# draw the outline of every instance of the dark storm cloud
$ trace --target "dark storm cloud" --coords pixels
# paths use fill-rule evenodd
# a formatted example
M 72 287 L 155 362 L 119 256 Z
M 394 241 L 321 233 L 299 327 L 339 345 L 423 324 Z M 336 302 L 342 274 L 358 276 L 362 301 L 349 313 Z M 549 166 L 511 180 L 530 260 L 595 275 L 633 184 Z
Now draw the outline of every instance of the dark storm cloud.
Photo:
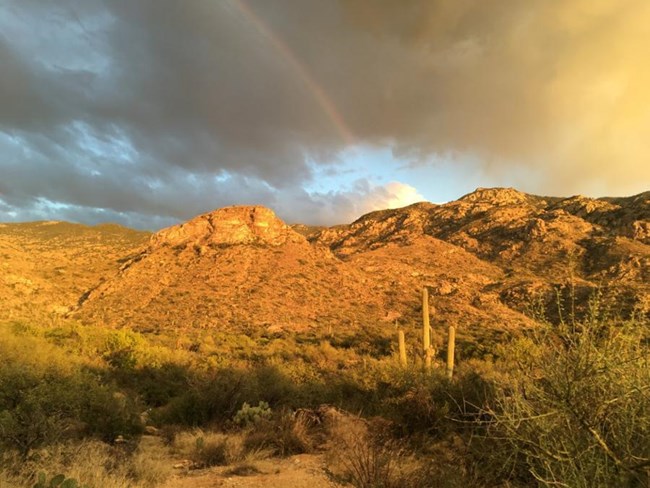
M 336 216 L 395 201 L 394 195 L 417 196 L 417 191 L 402 186 L 335 189 L 318 193 L 304 190 L 325 167 L 336 174 L 339 154 L 352 137 L 364 145 L 392 144 L 395 154 L 414 164 L 424 164 L 430 154 L 468 154 L 499 181 L 547 194 L 590 192 L 628 193 L 642 190 L 639 182 L 650 180 L 650 168 L 643 159 L 648 152 L 650 70 L 645 59 L 649 42 L 650 5 L 643 0 L 459 1 L 425 0 L 276 0 L 270 1 L 208 0 L 63 0 L 56 3 L 36 0 L 3 0 L 0 17 L 0 197 L 9 218 L 46 214 L 49 207 L 88 222 L 109 216 L 136 225 L 183 219 L 218 206 L 236 203 L 259 203 L 272 206 L 288 220 L 336 221 Z
M 217 206 L 244 201 L 251 203 L 272 203 L 271 192 L 299 185 L 312 175 L 306 161 L 337 150 L 336 133 L 320 113 L 313 124 L 314 103 L 306 89 L 273 54 L 232 4 L 209 1 L 182 3 L 174 1 L 110 2 L 59 2 L 56 7 L 36 1 L 10 3 L 3 23 L 14 28 L 14 39 L 1 38 L 0 57 L 4 72 L 0 77 L 0 124 L 5 136 L 0 138 L 5 199 L 20 207 L 39 198 L 75 206 L 184 218 Z M 42 39 L 22 43 L 28 27 L 43 29 Z M 61 52 L 70 45 L 75 46 L 70 57 Z M 47 36 L 63 46 L 47 46 Z

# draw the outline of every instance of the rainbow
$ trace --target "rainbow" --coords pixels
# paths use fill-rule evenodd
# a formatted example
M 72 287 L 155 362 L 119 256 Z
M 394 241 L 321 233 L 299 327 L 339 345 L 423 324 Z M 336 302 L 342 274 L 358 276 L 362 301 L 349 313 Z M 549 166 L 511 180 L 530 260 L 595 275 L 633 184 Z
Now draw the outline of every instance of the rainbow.
M 243 0 L 234 0 L 234 3 L 243 15 L 257 30 L 262 35 L 268 39 L 273 47 L 281 56 L 295 71 L 306 85 L 313 96 L 342 139 L 345 144 L 349 146 L 355 144 L 355 137 L 337 108 L 322 86 L 316 82 L 309 72 L 307 68 L 297 57 L 291 49 L 280 36 L 273 32 L 270 26 L 260 18 L 250 6 Z

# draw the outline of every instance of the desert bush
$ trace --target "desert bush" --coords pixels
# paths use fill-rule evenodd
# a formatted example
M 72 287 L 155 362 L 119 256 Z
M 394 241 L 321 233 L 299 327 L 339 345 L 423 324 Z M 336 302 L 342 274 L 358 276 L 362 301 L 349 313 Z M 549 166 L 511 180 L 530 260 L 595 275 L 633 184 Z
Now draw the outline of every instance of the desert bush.
M 175 452 L 187 457 L 193 462 L 195 466 L 203 467 L 229 465 L 239 462 L 245 459 L 246 455 L 242 436 L 238 434 L 227 434 L 216 432 L 205 431 L 198 429 L 197 430 L 182 432 L 177 435 L 172 445 Z
M 26 455 L 30 450 L 43 444 L 55 442 L 74 429 L 74 419 L 80 415 L 80 406 L 75 393 L 81 394 L 80 384 L 73 378 L 63 378 L 52 375 L 40 375 L 14 367 L 5 366 L 0 373 L 0 443 L 6 448 L 16 448 Z
M 139 426 L 135 406 L 123 398 L 88 369 L 81 359 L 49 344 L 39 337 L 8 335 L 6 329 L 0 337 L 0 356 L 4 357 L 0 369 L 0 446 L 6 449 L 16 449 L 26 456 L 30 450 L 68 438 L 86 434 L 97 435 L 109 441 L 119 435 L 129 435 L 138 433 Z
M 143 426 L 140 420 L 138 403 L 130 396 L 104 385 L 90 385 L 86 383 L 87 393 L 82 404 L 83 409 L 79 418 L 85 423 L 83 434 L 94 436 L 108 442 L 114 441 L 118 436 L 129 437 L 139 436 L 143 431 Z
M 418 374 L 404 383 L 395 385 L 395 390 L 389 393 L 383 401 L 389 416 L 395 423 L 403 435 L 423 434 L 427 436 L 441 435 L 446 425 L 446 419 L 449 414 L 451 399 L 445 395 L 444 385 L 445 381 L 443 376 L 424 378 Z
M 451 421 L 471 419 L 493 395 L 490 381 L 486 380 L 481 372 L 460 365 L 453 381 L 449 381 L 443 369 L 435 368 L 428 373 L 419 368 L 404 369 L 388 363 L 377 368 L 373 373 L 371 385 L 366 387 L 373 406 L 362 411 L 366 415 L 376 415 L 384 417 L 392 421 L 396 433 L 402 436 L 418 436 L 428 438 L 441 438 L 463 425 Z
M 160 423 L 169 423 L 195 427 L 216 424 L 224 426 L 231 422 L 244 403 L 257 406 L 261 400 L 267 402 L 271 407 L 280 406 L 291 406 L 304 396 L 299 393 L 300 389 L 279 368 L 262 364 L 239 368 L 222 368 L 194 376 L 185 393 L 171 400 L 168 405 L 156 414 L 156 420 Z
M 393 343 L 392 330 L 383 327 L 371 326 L 359 328 L 350 332 L 330 338 L 330 344 L 336 348 L 349 349 L 353 350 L 360 355 L 367 355 L 376 358 L 385 358 L 389 356 L 393 353 Z
M 581 321 L 563 319 L 557 327 L 545 322 L 531 336 L 512 345 L 510 357 L 504 367 L 510 370 L 510 381 L 500 387 L 497 404 L 486 412 L 494 418 L 488 434 L 496 438 L 506 438 L 516 463 L 528 465 L 530 475 L 540 486 L 603 487 L 615 486 L 624 487 L 641 486 L 647 482 L 650 465 L 650 352 L 647 340 L 648 322 L 608 320 L 597 311 L 597 304 L 592 304 L 593 310 Z
M 194 427 L 203 426 L 209 423 L 224 424 L 232 419 L 235 414 L 244 402 L 255 403 L 260 402 L 259 386 L 250 372 L 245 369 L 224 368 L 194 379 L 184 394 L 171 400 L 165 408 L 155 413 L 155 420 L 160 424 L 169 423 Z
M 167 404 L 174 398 L 181 396 L 189 387 L 193 374 L 186 365 L 167 362 L 159 365 L 146 365 L 118 375 L 119 384 L 129 388 L 137 393 L 145 405 L 152 407 L 159 407 Z
M 350 484 L 357 488 L 406 488 L 426 486 L 418 483 L 417 471 L 420 465 L 412 463 L 405 449 L 387 434 L 386 426 L 381 423 L 372 424 L 360 418 L 347 414 L 339 413 L 329 419 L 328 430 L 330 439 L 327 454 L 327 464 L 330 475 L 337 481 Z
M 252 370 L 252 379 L 255 384 L 259 397 L 272 406 L 294 406 L 293 404 L 296 400 L 300 401 L 301 397 L 300 390 L 303 385 L 292 380 L 288 373 L 286 366 L 282 366 L 264 363 L 260 365 L 255 365 Z
M 295 414 L 288 410 L 283 410 L 268 418 L 262 418 L 252 424 L 245 437 L 244 444 L 247 451 L 269 450 L 275 455 L 283 457 L 295 454 L 311 452 L 314 448 L 314 442 L 311 431 L 310 421 L 308 417 L 300 413 Z
M 213 438 L 206 441 L 206 438 L 202 436 L 196 439 L 195 448 L 192 458 L 196 466 L 203 467 L 225 465 L 229 464 L 228 461 L 226 438 L 216 439 Z
M 103 349 L 102 354 L 105 360 L 113 367 L 124 370 L 129 370 L 134 368 L 137 363 L 136 352 L 137 348 L 145 341 L 140 334 L 128 330 L 122 329 L 123 330 L 112 331 L 106 339 Z

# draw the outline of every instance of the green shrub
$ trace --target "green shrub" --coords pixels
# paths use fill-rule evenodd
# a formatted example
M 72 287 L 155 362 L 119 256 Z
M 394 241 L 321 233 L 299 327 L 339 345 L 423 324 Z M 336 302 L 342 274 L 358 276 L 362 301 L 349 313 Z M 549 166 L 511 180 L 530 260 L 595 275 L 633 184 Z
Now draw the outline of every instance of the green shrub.
M 114 331 L 107 337 L 103 349 L 103 358 L 112 366 L 121 370 L 132 370 L 137 364 L 136 350 L 144 341 L 141 335 L 134 332 L 123 329 L 122 330 Z
M 215 371 L 195 376 L 183 394 L 171 400 L 167 406 L 159 411 L 156 418 L 161 423 L 169 423 L 196 427 L 213 423 L 224 425 L 231 422 L 244 403 L 251 405 L 259 404 L 263 399 L 271 405 L 292 405 L 300 395 L 297 387 L 293 385 L 288 377 L 275 367 L 263 365 L 256 365 L 245 368 L 221 368 Z
M 257 383 L 249 371 L 242 369 L 228 369 L 224 368 L 197 378 L 184 394 L 171 400 L 169 404 L 155 415 L 155 419 L 160 423 L 168 423 L 195 427 L 215 422 L 223 424 L 230 421 L 240 407 L 245 402 L 251 403 L 260 401 Z
M 147 365 L 131 371 L 124 375 L 120 375 L 119 382 L 127 387 L 130 387 L 138 393 L 145 405 L 152 407 L 159 407 L 165 405 L 175 398 L 186 392 L 190 384 L 192 374 L 186 366 L 172 363 L 165 363 L 158 366 L 151 366 Z
M 101 378 L 88 371 L 79 359 L 34 337 L 16 337 L 1 335 L 0 340 L 0 356 L 4 357 L 0 369 L 0 448 L 15 449 L 26 455 L 33 449 L 65 439 L 86 434 L 97 435 L 110 441 L 118 435 L 137 434 L 140 427 L 134 404 L 108 386 L 103 384 Z

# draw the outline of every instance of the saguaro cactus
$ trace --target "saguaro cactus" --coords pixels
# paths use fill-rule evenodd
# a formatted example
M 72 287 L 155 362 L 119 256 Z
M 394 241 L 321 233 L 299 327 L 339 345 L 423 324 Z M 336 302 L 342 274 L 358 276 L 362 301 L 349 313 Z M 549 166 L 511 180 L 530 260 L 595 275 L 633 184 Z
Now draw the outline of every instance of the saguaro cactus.
M 404 331 L 399 329 L 398 334 L 399 357 L 401 367 L 407 367 L 407 361 L 405 341 Z
M 428 288 L 424 287 L 422 293 L 422 305 L 423 327 L 423 351 L 426 370 L 431 368 L 431 364 L 433 352 L 431 348 L 430 328 L 429 317 Z
M 455 343 L 455 327 L 452 325 L 450 325 L 448 331 L 448 336 L 447 359 L 447 366 L 446 370 L 448 378 L 452 379 L 453 375 L 454 365 Z

